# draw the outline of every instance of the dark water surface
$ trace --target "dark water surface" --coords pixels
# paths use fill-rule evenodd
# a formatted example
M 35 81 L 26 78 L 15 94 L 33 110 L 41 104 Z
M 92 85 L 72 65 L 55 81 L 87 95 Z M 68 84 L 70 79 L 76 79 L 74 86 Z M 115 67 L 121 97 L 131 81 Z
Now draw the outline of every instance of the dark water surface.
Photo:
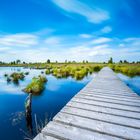
M 73 96 L 89 82 L 92 78 L 92 76 L 85 77 L 82 81 L 77 81 L 69 77 L 70 78 L 64 79 L 56 79 L 54 76 L 50 75 L 46 76 L 48 80 L 48 81 L 45 86 L 46 87 L 42 94 L 38 96 L 33 96 L 32 101 L 32 116 L 26 120 L 25 115 L 25 110 L 24 103 L 27 96 L 27 94 L 21 91 L 31 81 L 32 77 L 40 75 L 42 70 L 28 69 L 13 67 L 0 67 L 0 140 L 23 140 L 26 136 L 29 137 L 31 136 L 31 131 L 29 130 L 33 127 L 33 135 L 37 134 L 35 133 L 35 113 L 36 115 L 39 126 L 43 123 L 44 125 L 46 120 L 47 121 L 51 119 Z M 30 74 L 26 76 L 24 81 L 20 81 L 19 85 L 15 85 L 12 83 L 7 84 L 6 78 L 4 76 L 5 72 L 9 74 L 16 71 L 27 72 Z M 31 120 L 32 117 L 32 122 Z

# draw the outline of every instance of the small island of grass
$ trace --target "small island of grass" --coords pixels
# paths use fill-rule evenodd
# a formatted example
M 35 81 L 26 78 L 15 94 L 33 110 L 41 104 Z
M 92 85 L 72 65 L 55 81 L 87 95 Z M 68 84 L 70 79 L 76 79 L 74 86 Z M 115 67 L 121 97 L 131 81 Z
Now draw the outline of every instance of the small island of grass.
M 44 86 L 47 81 L 47 78 L 44 76 L 39 75 L 38 77 L 34 77 L 31 82 L 32 83 L 29 83 L 25 89 L 22 90 L 27 93 L 32 93 L 34 95 L 38 95 L 39 94 L 44 90 L 45 86 Z
M 25 75 L 23 74 L 25 73 L 19 72 L 13 72 L 15 73 L 10 74 L 12 75 L 4 74 L 4 78 L 5 76 L 8 83 L 12 81 L 13 83 L 18 84 L 19 82 L 19 80 L 24 80 Z

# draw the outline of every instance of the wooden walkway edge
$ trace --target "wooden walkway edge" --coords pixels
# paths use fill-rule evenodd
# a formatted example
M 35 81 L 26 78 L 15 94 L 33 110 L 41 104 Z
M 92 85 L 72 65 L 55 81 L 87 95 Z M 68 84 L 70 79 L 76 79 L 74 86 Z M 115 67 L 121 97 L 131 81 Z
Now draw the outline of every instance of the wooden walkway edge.
M 53 121 L 49 122 L 42 131 L 42 132 L 35 137 L 34 140 L 124 140 L 140 140 L 140 97 L 135 93 L 121 81 L 113 71 L 109 67 L 105 67 L 98 73 L 96 77 L 94 77 L 92 81 L 87 84 L 80 92 L 75 95 L 57 115 L 53 119 Z

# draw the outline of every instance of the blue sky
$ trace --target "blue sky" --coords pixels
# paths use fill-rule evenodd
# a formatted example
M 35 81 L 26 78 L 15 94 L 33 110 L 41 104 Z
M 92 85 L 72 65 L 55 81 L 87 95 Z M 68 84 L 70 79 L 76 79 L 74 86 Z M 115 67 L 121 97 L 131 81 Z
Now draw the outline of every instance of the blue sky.
M 0 61 L 9 61 L 19 59 L 26 61 L 46 61 L 49 57 L 52 61 L 59 60 L 57 61 L 73 60 L 80 61 L 84 60 L 93 61 L 107 61 L 109 57 L 113 57 L 115 61 L 119 61 L 121 59 L 125 59 L 129 61 L 139 61 L 140 59 L 140 0 L 93 0 L 26 0 L 0 0 Z

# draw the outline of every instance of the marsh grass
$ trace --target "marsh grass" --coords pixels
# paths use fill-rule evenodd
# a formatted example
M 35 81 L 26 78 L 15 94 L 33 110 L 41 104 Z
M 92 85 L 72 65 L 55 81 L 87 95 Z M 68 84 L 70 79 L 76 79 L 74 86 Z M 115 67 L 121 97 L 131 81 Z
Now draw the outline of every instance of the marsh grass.
M 10 75 L 11 79 L 12 82 L 13 80 L 13 83 L 18 84 L 19 82 L 19 80 L 24 80 L 24 76 L 25 78 L 24 73 L 20 72 L 15 72 Z
M 47 74 L 51 74 L 57 78 L 66 78 L 70 76 L 73 78 L 75 78 L 77 80 L 81 80 L 86 76 L 89 74 L 93 74 L 91 73 L 96 72 L 100 70 L 103 66 L 99 65 L 86 65 L 70 64 L 58 64 L 56 65 L 52 65 L 48 66 L 45 72 Z
M 47 78 L 45 76 L 39 75 L 38 77 L 34 77 L 31 82 L 31 83 L 28 84 L 25 89 L 22 90 L 27 93 L 32 93 L 34 95 L 38 95 L 39 94 L 44 90 L 45 86 L 44 86 L 47 81 Z
M 25 73 L 19 72 L 13 72 L 15 73 L 10 74 L 12 75 L 4 74 L 4 76 L 6 79 L 7 83 L 13 82 L 13 83 L 17 85 L 18 83 L 19 85 L 19 80 L 24 80 L 25 75 L 23 74 Z
M 140 75 L 140 64 L 112 64 L 108 66 L 111 68 L 116 72 L 120 72 L 131 77 L 138 75 Z

